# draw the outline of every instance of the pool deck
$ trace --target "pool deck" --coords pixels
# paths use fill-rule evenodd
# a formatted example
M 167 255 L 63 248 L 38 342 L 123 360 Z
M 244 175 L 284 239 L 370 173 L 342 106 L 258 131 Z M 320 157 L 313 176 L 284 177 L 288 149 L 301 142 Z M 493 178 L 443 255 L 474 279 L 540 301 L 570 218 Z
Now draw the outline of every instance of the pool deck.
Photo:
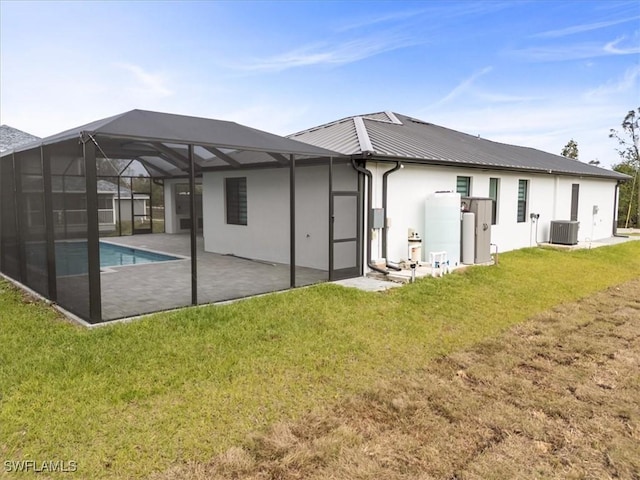
M 179 308 L 191 305 L 191 277 L 190 236 L 183 234 L 148 234 L 120 237 L 103 237 L 101 241 L 183 257 L 179 260 L 129 266 L 104 268 L 101 277 L 103 321 L 137 316 L 148 313 Z M 230 256 L 204 252 L 202 237 L 197 237 L 198 304 L 214 303 L 288 289 L 290 280 L 289 265 L 255 261 Z M 341 285 L 372 291 L 380 291 L 399 286 L 399 284 L 382 279 L 360 277 L 336 282 Z M 328 272 L 298 266 L 296 270 L 297 286 L 304 286 L 328 280 Z M 640 239 L 636 232 L 630 230 L 631 237 L 614 237 L 572 246 L 552 246 L 556 248 L 594 248 Z M 431 275 L 429 267 L 419 267 L 416 277 Z M 88 295 L 78 284 L 78 294 Z M 404 271 L 405 275 L 410 275 L 410 271 Z
M 128 266 L 110 267 L 101 272 L 102 308 L 102 320 L 110 320 L 177 308 L 191 305 L 191 277 L 190 236 L 181 234 L 148 234 L 120 237 L 104 237 L 101 241 L 183 257 L 177 260 Z M 197 260 L 198 304 L 212 303 L 286 289 L 290 286 L 290 265 L 255 261 L 203 251 L 203 237 L 197 237 Z M 303 267 L 296 267 L 296 284 L 300 286 L 327 281 L 329 272 Z

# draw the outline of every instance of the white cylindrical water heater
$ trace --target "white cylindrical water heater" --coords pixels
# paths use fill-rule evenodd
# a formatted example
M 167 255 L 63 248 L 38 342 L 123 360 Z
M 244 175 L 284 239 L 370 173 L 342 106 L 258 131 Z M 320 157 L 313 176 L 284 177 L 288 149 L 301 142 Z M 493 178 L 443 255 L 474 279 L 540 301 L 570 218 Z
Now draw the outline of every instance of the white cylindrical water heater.
M 470 265 L 474 264 L 475 254 L 475 214 L 471 212 L 466 212 L 462 214 L 462 263 L 465 264 Z

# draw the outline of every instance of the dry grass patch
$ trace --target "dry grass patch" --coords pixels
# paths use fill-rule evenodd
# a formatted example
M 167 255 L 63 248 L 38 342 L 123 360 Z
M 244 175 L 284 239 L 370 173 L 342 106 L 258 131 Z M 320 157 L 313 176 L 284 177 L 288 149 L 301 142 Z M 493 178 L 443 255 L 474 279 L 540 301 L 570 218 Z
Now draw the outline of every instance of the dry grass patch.
M 314 412 L 293 423 L 277 423 L 267 433 L 255 435 L 208 462 L 182 464 L 152 478 L 159 480 L 183 478 L 198 479 L 358 479 L 613 478 L 640 479 L 640 278 L 578 301 L 553 308 L 489 341 L 433 361 L 418 372 L 410 372 L 360 395 L 351 397 L 335 406 Z

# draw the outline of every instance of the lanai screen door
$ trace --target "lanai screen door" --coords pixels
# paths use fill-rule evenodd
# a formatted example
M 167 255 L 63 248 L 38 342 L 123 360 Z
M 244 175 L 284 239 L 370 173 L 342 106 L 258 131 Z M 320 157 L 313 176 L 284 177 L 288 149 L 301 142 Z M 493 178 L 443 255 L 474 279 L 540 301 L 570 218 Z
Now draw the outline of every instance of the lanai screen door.
M 358 225 L 354 220 L 357 216 L 358 212 L 359 196 L 358 192 L 332 192 L 332 207 L 331 218 L 333 226 L 333 232 L 331 240 L 330 273 L 330 280 L 352 277 L 358 274 L 359 268 L 359 244 Z

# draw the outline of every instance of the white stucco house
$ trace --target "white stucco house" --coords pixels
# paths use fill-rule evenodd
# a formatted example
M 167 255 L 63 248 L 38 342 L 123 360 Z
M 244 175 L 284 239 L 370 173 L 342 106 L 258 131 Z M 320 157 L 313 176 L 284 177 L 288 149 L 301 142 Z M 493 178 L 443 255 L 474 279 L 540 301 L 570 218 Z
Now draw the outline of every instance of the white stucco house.
M 296 172 L 296 265 L 322 269 L 328 268 L 349 275 L 365 272 L 387 262 L 393 265 L 411 256 L 408 236 L 412 231 L 424 242 L 418 261 L 429 262 L 430 241 L 441 235 L 441 226 L 429 223 L 428 197 L 438 192 L 456 192 L 461 197 L 491 198 L 490 243 L 501 252 L 535 245 L 550 241 L 552 221 L 576 222 L 577 241 L 604 239 L 613 235 L 616 216 L 618 184 L 627 178 L 616 172 L 531 148 L 503 144 L 452 130 L 393 112 L 378 113 L 349 117 L 292 134 L 289 138 L 336 152 L 332 173 L 332 187 L 327 189 L 328 165 L 307 165 Z M 281 168 L 257 168 L 253 170 L 204 171 L 202 175 L 202 228 L 205 250 L 273 262 L 286 262 L 289 255 L 289 170 Z M 180 222 L 179 215 L 171 212 L 176 198 L 175 184 L 165 181 L 167 233 Z M 242 197 L 242 218 L 229 221 L 230 188 Z M 458 247 L 449 252 L 448 260 L 455 266 L 461 262 L 459 217 L 456 230 L 451 233 Z
M 407 258 L 407 236 L 411 228 L 427 241 L 434 232 L 430 225 L 425 224 L 425 198 L 436 192 L 457 192 L 463 197 L 491 198 L 492 205 L 490 232 L 492 243 L 503 252 L 550 241 L 552 221 L 579 222 L 577 242 L 611 237 L 615 232 L 618 185 L 628 177 L 616 172 L 531 148 L 499 143 L 438 126 L 427 122 L 392 112 L 380 112 L 371 114 L 349 117 L 302 131 L 288 137 L 347 155 L 371 173 L 371 198 L 366 200 L 367 208 L 381 209 L 385 220 L 371 229 L 370 258 L 397 261 Z M 428 260 L 428 251 L 423 248 L 421 261 Z M 385 192 L 385 171 L 387 187 Z
M 102 271 L 101 236 L 156 235 L 152 219 L 164 215 L 164 237 L 119 240 L 140 247 L 153 242 L 154 251 L 183 256 L 171 267 L 161 262 L 128 271 L 127 281 L 146 286 L 151 296 L 161 291 L 168 301 L 158 309 L 201 304 L 339 278 L 354 277 L 373 271 L 388 273 L 402 261 L 429 262 L 443 253 L 450 265 L 484 262 L 491 247 L 503 252 L 553 240 L 557 243 L 604 239 L 615 233 L 618 186 L 628 176 L 535 149 L 493 142 L 396 113 L 385 112 L 349 117 L 282 137 L 231 122 L 140 110 L 132 110 L 0 152 L 0 273 L 39 292 L 71 312 L 93 323 L 124 316 L 108 302 L 122 294 L 122 282 L 113 282 L 114 272 Z M 137 297 L 131 299 L 126 315 L 140 314 L 156 310 Z M 131 231 L 113 227 L 132 220 Z M 74 261 L 73 274 L 59 267 Z M 233 277 L 240 268 L 245 273 L 243 282 Z M 266 272 L 260 269 L 263 263 L 271 264 Z

